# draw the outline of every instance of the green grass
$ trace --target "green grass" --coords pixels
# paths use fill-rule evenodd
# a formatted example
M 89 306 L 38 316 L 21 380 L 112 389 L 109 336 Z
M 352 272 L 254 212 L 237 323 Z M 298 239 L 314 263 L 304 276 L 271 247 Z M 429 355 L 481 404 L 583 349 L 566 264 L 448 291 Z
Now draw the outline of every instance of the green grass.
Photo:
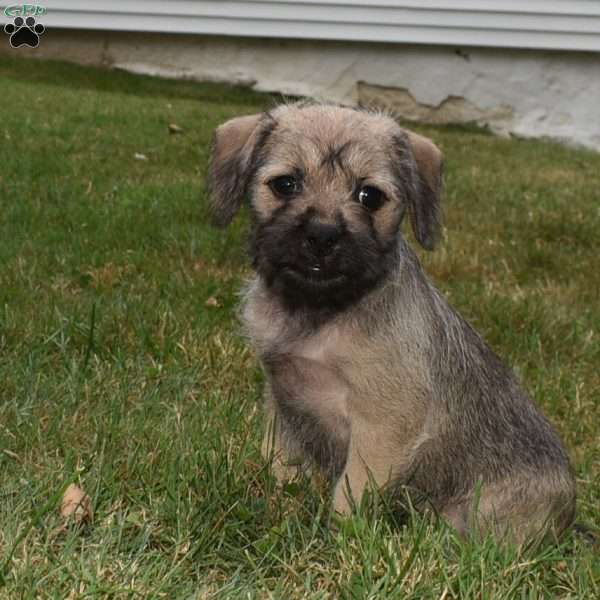
M 402 528 L 376 503 L 345 523 L 332 523 L 325 487 L 304 480 L 278 491 L 260 455 L 262 377 L 254 357 L 239 334 L 235 316 L 236 292 L 249 269 L 244 253 L 246 215 L 225 232 L 210 229 L 204 207 L 204 177 L 212 129 L 227 118 L 272 106 L 274 99 L 226 86 L 169 81 L 58 64 L 3 57 L 0 61 L 0 459 L 0 597 L 5 598 L 456 598 L 600 598 L 599 552 L 571 533 L 560 546 L 517 552 L 486 543 L 462 543 L 444 526 L 416 515 Z M 561 432 L 578 474 L 578 521 L 600 527 L 600 270 L 597 263 L 600 244 L 600 155 L 541 142 L 496 138 L 472 129 L 418 127 L 444 149 L 447 169 L 446 238 L 439 251 L 422 257 L 433 279 L 517 372 L 532 395 Z M 87 527 L 63 526 L 58 510 L 63 489 L 74 481 L 91 495 L 96 515 Z M 171 136 L 167 128 L 173 121 L 185 131 Z M 219 306 L 206 306 L 208 298 L 217 298 Z

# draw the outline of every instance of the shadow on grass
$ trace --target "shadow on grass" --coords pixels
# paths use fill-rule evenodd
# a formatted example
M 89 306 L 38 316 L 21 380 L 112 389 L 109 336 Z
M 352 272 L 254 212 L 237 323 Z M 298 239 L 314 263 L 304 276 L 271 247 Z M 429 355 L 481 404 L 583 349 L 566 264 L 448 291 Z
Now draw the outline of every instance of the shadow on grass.
M 260 107 L 273 105 L 277 102 L 274 96 L 264 93 L 259 93 L 247 88 L 220 83 L 194 81 L 190 80 L 168 80 L 170 85 L 165 85 L 164 79 L 153 76 L 134 74 L 123 71 L 96 67 L 83 66 L 62 61 L 43 60 L 44 69 L 40 68 L 40 59 L 17 57 L 1 55 L 0 60 L 0 77 L 21 81 L 44 84 L 79 90 L 83 89 L 139 96 L 148 96 L 179 99 L 194 99 L 205 102 L 219 104 L 248 104 Z M 27 68 L 29 62 L 33 68 Z

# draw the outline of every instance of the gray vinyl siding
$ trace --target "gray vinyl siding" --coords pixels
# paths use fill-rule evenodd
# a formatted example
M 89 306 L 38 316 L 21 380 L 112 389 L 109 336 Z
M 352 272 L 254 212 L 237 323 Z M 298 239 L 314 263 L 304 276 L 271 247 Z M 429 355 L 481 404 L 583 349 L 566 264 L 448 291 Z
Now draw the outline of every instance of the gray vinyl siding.
M 492 47 L 600 51 L 600 1 L 588 0 L 409 0 L 263 0 L 228 1 L 188 0 L 89 0 L 83 1 L 50 0 L 40 3 L 49 11 L 42 21 L 47 27 L 219 35 L 234 36 L 405 43 Z

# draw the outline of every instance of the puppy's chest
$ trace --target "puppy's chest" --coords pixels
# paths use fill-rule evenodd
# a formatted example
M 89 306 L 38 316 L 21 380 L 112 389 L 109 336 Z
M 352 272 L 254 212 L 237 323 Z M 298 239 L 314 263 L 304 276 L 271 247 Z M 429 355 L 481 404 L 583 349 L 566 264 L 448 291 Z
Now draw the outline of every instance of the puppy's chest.
M 270 357 L 265 357 L 265 364 L 271 384 L 271 389 L 283 413 L 296 419 L 301 415 L 311 415 L 321 423 L 327 423 L 329 427 L 336 428 L 336 423 L 346 422 L 351 410 L 353 390 L 344 373 L 343 362 L 338 353 L 340 341 L 337 330 L 329 330 L 289 344 L 283 352 L 276 354 L 274 360 Z
M 345 376 L 348 367 L 344 349 L 348 350 L 348 340 L 344 331 L 338 325 L 326 325 L 313 332 L 303 331 L 303 326 L 292 318 L 275 311 L 268 313 L 249 303 L 244 310 L 244 318 L 248 332 L 265 367 L 273 389 L 280 396 L 310 405 L 325 404 L 333 404 L 344 410 L 351 394 L 351 386 Z
M 325 325 L 310 331 L 311 325 L 285 312 L 279 305 L 273 303 L 263 291 L 251 287 L 243 307 L 242 316 L 245 327 L 260 357 L 289 355 L 325 365 L 336 366 L 340 359 L 340 349 L 344 342 L 345 334 L 341 327 L 335 324 Z
M 342 384 L 347 369 L 346 360 L 343 355 L 343 349 L 346 345 L 342 334 L 337 327 L 327 327 L 309 335 L 304 335 L 281 342 L 281 340 L 266 349 L 265 357 L 276 357 L 279 364 L 291 363 L 302 373 L 305 379 L 310 380 L 315 379 L 314 375 L 311 370 L 320 374 L 320 379 L 327 378 L 337 381 L 339 386 L 348 384 Z
M 426 384 L 415 375 L 422 371 L 418 356 L 414 356 L 399 341 L 392 342 L 384 336 L 367 335 L 346 323 L 328 323 L 311 332 L 307 332 L 303 325 L 271 303 L 267 295 L 250 289 L 243 312 L 246 328 L 266 369 L 268 378 L 278 385 L 278 389 L 290 397 L 298 398 L 299 394 L 310 396 L 315 403 L 328 403 L 334 397 L 352 412 L 370 414 L 374 409 L 385 412 L 412 405 L 410 398 L 421 393 Z

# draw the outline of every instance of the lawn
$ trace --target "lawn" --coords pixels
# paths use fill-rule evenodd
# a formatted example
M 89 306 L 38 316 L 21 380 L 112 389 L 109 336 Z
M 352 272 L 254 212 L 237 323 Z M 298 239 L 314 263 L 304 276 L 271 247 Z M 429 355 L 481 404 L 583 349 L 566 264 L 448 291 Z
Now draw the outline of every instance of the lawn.
M 244 251 L 248 220 L 245 214 L 226 230 L 211 229 L 205 207 L 205 172 L 213 128 L 224 120 L 272 106 L 275 99 L 245 90 L 210 84 L 169 81 L 55 63 L 0 57 L 0 458 L 2 481 L 0 509 L 0 598 L 405 598 L 600 598 L 600 551 L 572 532 L 558 546 L 518 551 L 497 547 L 491 539 L 479 544 L 461 542 L 443 525 L 415 516 L 402 527 L 376 502 L 343 523 L 331 518 L 326 487 L 303 480 L 279 490 L 260 455 L 262 374 L 241 334 L 235 317 L 236 293 L 250 269 Z M 446 155 L 445 238 L 439 250 L 421 256 L 433 280 L 510 364 L 560 432 L 572 458 L 578 482 L 578 522 L 600 528 L 600 203 L 600 155 L 544 142 L 497 138 L 475 129 L 417 127 L 437 142 Z M 63 521 L 59 511 L 61 495 L 71 482 L 85 489 L 93 501 L 93 519 L 81 525 Z M 176 124 L 183 131 L 170 134 L 168 124 Z

